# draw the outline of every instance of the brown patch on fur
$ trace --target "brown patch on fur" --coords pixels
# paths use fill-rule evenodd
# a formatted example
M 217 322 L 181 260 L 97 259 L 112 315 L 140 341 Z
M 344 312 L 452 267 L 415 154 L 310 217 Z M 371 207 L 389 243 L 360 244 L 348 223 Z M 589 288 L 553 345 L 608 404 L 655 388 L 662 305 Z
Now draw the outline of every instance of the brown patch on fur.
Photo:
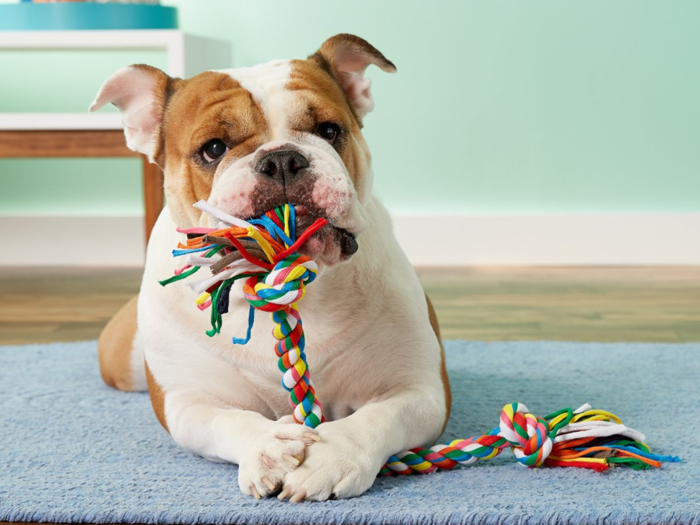
M 351 179 L 360 193 L 362 176 L 367 172 L 371 158 L 368 146 L 361 132 L 361 125 L 343 91 L 334 78 L 323 66 L 323 62 L 312 59 L 307 60 L 293 60 L 290 78 L 286 86 L 291 91 L 295 93 L 296 109 L 291 118 L 291 128 L 296 131 L 313 133 L 322 122 L 332 122 L 340 125 L 343 131 L 336 148 L 347 169 Z
M 446 413 L 445 421 L 440 434 L 442 434 L 446 427 L 450 416 L 452 399 L 449 379 L 446 368 L 445 353 L 441 338 L 438 320 L 434 309 L 429 297 L 425 294 L 426 301 L 428 309 L 429 318 L 431 326 L 439 342 L 441 350 L 441 376 L 445 395 Z
M 104 382 L 113 388 L 124 391 L 134 391 L 133 371 L 131 369 L 131 354 L 137 326 L 136 321 L 137 304 L 138 296 L 135 296 L 112 318 L 100 334 L 98 345 L 98 357 L 101 375 Z
M 168 101 L 161 127 L 163 146 L 160 156 L 164 159 L 166 197 L 172 217 L 180 227 L 195 226 L 201 213 L 191 206 L 199 200 L 209 198 L 216 170 L 226 167 L 236 160 L 253 152 L 269 139 L 267 124 L 262 110 L 249 92 L 241 87 L 237 81 L 227 74 L 208 71 L 186 80 L 179 81 Z M 231 149 L 218 164 L 207 165 L 201 160 L 199 153 L 202 147 L 212 139 L 220 139 Z
M 164 392 L 160 384 L 156 381 L 149 368 L 147 363 L 145 361 L 144 363 L 147 381 L 151 401 L 154 412 L 159 422 L 164 429 L 169 432 L 164 410 Z

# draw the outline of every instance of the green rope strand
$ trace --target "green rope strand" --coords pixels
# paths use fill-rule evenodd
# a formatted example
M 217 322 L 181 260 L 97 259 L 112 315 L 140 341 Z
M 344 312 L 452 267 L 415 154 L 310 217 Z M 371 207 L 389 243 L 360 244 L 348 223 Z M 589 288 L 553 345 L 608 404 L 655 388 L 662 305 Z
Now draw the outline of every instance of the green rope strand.
M 202 267 L 200 266 L 195 266 L 189 270 L 178 275 L 173 276 L 167 279 L 158 282 L 163 286 L 179 281 L 186 278 L 195 273 Z M 221 245 L 218 245 L 206 253 L 203 257 L 209 258 L 225 247 Z

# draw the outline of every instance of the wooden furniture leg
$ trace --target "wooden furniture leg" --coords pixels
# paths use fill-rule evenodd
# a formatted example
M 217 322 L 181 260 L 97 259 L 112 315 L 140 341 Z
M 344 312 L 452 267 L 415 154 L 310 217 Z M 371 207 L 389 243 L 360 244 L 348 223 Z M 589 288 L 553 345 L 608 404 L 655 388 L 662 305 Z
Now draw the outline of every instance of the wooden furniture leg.
M 162 210 L 164 203 L 164 176 L 163 172 L 157 165 L 150 163 L 147 157 L 142 156 L 143 170 L 143 180 L 145 213 L 145 235 L 146 245 L 148 243 L 152 229 Z
M 145 216 L 145 236 L 147 244 L 152 229 L 162 209 L 164 202 L 163 186 L 164 178 L 162 170 L 149 162 L 145 156 L 130 150 L 125 145 L 123 132 L 118 130 L 0 130 L 0 158 L 19 158 L 116 157 L 142 157 L 143 173 Z

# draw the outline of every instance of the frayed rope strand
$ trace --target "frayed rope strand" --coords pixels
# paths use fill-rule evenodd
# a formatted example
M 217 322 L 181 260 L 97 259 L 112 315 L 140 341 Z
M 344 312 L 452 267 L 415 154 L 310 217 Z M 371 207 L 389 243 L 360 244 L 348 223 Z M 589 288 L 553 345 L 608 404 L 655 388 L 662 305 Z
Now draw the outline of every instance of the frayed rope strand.
M 202 266 L 194 266 L 193 268 L 185 272 L 180 273 L 173 276 L 167 279 L 158 282 L 163 286 L 182 280 L 197 272 Z M 216 246 L 206 253 L 203 257 L 209 258 L 220 251 L 224 246 Z M 203 249 L 198 251 L 203 251 Z M 175 251 L 172 252 L 175 253 Z

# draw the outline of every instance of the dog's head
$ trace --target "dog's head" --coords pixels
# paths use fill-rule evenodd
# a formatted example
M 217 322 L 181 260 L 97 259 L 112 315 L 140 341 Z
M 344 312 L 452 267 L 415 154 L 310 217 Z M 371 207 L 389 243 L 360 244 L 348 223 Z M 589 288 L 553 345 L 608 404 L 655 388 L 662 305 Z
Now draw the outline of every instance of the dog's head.
M 316 53 L 305 60 L 276 61 L 249 68 L 205 72 L 186 80 L 172 78 L 151 66 L 137 65 L 120 69 L 104 83 L 90 109 L 95 111 L 108 102 L 117 106 L 122 114 L 128 147 L 146 155 L 165 170 L 165 193 L 171 214 L 180 228 L 201 225 L 210 220 L 192 206 L 202 199 L 236 217 L 251 218 L 286 202 L 296 206 L 297 231 L 301 232 L 318 217 L 325 217 L 330 222 L 306 243 L 302 251 L 328 265 L 348 259 L 358 248 L 356 238 L 366 226 L 364 206 L 371 192 L 372 176 L 369 150 L 361 132 L 363 118 L 373 107 L 369 80 L 363 74 L 371 63 L 388 72 L 394 72 L 396 67 L 369 43 L 353 35 L 341 34 L 328 39 Z

